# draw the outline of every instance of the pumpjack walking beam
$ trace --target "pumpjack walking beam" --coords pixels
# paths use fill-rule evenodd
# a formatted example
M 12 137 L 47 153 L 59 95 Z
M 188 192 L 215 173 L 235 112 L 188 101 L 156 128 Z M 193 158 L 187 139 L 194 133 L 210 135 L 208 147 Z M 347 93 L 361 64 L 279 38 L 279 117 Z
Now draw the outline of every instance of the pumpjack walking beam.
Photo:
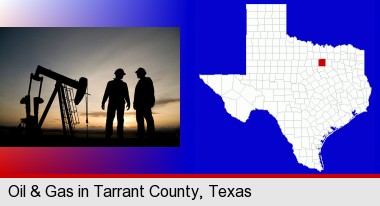
M 74 136 L 72 113 L 70 104 L 68 105 L 70 97 L 66 96 L 64 85 L 67 85 L 78 90 L 77 91 L 74 100 L 75 105 L 79 104 L 83 98 L 86 92 L 87 86 L 87 78 L 82 77 L 77 81 L 69 78 L 38 65 L 35 74 L 31 74 L 29 85 L 28 95 L 23 98 L 19 103 L 26 104 L 26 110 L 27 116 L 24 121 L 26 128 L 31 127 L 37 127 L 37 130 L 41 128 L 43 124 L 48 112 L 50 109 L 55 97 L 58 93 L 59 102 L 63 131 L 66 136 L 68 131 L 69 130 L 71 136 Z M 39 75 L 43 75 L 52 79 L 56 80 L 56 84 L 51 96 L 41 118 L 37 125 L 38 117 L 38 105 L 44 101 L 40 97 L 42 82 L 43 78 Z M 30 92 L 32 79 L 40 82 L 39 98 L 35 97 L 34 112 L 34 117 L 30 115 Z M 29 122 L 33 122 L 32 125 L 26 125 L 31 123 Z M 76 112 L 76 110 L 73 111 Z

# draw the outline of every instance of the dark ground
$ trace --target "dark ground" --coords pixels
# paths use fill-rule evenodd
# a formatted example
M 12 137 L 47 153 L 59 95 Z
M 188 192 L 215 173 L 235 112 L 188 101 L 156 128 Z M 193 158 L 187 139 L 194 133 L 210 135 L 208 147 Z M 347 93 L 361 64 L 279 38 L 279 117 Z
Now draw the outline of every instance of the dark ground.
M 64 136 L 61 130 L 57 129 L 44 129 L 41 136 L 27 136 L 18 134 L 16 127 L 4 127 L 0 126 L 0 146 L 3 147 L 176 147 L 180 146 L 180 140 L 179 136 L 180 132 L 179 128 L 177 129 L 164 129 L 156 131 L 155 136 L 151 137 L 137 138 L 135 131 L 125 131 L 124 138 L 120 139 L 114 134 L 111 139 L 106 139 L 104 131 L 98 130 L 89 130 L 88 138 L 85 130 L 76 130 L 76 137 Z

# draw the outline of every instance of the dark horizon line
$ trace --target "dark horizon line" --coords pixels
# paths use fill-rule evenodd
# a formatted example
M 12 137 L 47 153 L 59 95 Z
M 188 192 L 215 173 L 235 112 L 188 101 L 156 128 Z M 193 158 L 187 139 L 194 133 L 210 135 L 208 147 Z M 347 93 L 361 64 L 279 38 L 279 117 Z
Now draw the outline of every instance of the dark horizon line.
M 179 124 L 178 126 L 160 127 L 156 127 L 156 130 L 163 130 L 176 129 L 180 129 L 180 128 Z M 88 130 L 93 130 L 91 131 L 100 130 L 105 130 L 105 127 L 89 127 Z M 42 128 L 42 130 L 62 130 L 62 128 L 60 127 L 54 127 L 50 128 Z M 17 128 L 17 126 L 8 126 L 0 125 L 0 128 Z M 138 129 L 136 128 L 132 128 L 124 127 L 124 130 L 129 131 L 133 131 Z M 87 128 L 75 128 L 75 130 L 86 131 Z

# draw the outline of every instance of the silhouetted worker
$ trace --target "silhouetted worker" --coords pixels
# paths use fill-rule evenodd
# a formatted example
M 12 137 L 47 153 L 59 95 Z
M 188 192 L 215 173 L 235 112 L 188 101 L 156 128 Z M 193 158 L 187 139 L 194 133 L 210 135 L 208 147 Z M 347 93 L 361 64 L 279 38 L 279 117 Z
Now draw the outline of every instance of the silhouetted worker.
M 115 115 L 116 110 L 117 112 L 117 119 L 118 123 L 117 128 L 117 134 L 119 138 L 122 138 L 124 133 L 123 134 L 124 114 L 125 102 L 128 103 L 126 107 L 128 111 L 130 107 L 130 100 L 129 96 L 128 87 L 126 83 L 122 79 L 125 74 L 124 70 L 120 68 L 115 71 L 115 78 L 107 83 L 107 86 L 103 98 L 102 102 L 102 106 L 101 106 L 104 111 L 105 107 L 105 103 L 109 97 L 108 107 L 107 108 L 106 131 L 106 138 L 110 138 L 112 134 L 113 130 L 113 122 Z
M 138 127 L 138 137 L 143 137 L 145 132 L 144 119 L 146 120 L 147 124 L 147 132 L 149 137 L 153 137 L 155 130 L 154 121 L 151 108 L 155 105 L 154 87 L 151 78 L 145 77 L 146 73 L 145 69 L 140 67 L 136 72 L 138 78 L 140 79 L 137 84 L 135 89 L 133 107 L 136 111 L 136 119 Z

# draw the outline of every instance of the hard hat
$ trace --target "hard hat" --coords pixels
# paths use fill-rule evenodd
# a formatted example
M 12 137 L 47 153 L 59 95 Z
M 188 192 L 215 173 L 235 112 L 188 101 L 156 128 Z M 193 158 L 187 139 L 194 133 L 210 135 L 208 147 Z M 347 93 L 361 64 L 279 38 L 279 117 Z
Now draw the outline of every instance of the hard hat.
M 135 73 L 140 73 L 144 75 L 147 74 L 145 70 L 145 69 L 140 67 L 140 69 L 139 67 Z
M 121 74 L 125 75 L 125 73 L 123 69 L 120 68 L 116 70 L 114 74 Z

